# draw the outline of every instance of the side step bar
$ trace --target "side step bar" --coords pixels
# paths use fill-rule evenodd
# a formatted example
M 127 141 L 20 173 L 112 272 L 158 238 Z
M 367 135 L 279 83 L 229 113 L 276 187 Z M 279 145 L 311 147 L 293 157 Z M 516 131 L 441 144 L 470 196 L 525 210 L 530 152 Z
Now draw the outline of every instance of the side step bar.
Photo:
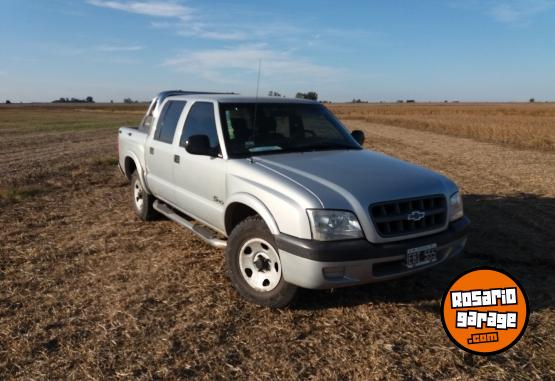
M 218 248 L 225 248 L 227 245 L 227 241 L 220 239 L 215 236 L 216 233 L 209 228 L 205 226 L 194 221 L 190 221 L 184 218 L 178 214 L 172 209 L 168 206 L 159 200 L 155 200 L 153 204 L 154 209 L 168 218 L 173 221 L 190 230 L 211 246 Z

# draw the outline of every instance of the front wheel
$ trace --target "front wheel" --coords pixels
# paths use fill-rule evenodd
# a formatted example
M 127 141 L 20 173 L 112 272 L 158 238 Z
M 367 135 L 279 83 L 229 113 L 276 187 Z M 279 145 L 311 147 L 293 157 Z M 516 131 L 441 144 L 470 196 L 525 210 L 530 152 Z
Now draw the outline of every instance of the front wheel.
M 246 219 L 236 226 L 229 237 L 225 255 L 227 272 L 233 286 L 244 298 L 256 304 L 276 308 L 284 307 L 291 303 L 296 295 L 298 288 L 286 282 L 283 278 L 281 261 L 275 243 L 273 236 L 262 219 L 258 216 L 253 216 Z

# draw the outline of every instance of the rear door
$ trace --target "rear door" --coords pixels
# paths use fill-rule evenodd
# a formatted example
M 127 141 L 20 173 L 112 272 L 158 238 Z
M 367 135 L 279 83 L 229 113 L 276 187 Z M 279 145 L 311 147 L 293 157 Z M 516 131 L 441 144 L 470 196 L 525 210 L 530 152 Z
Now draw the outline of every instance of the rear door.
M 184 212 L 221 230 L 225 230 L 223 220 L 225 196 L 225 170 L 226 162 L 223 158 L 221 147 L 223 147 L 223 138 L 217 125 L 219 120 L 216 114 L 215 103 L 206 101 L 197 101 L 191 105 L 179 138 L 179 143 L 175 149 L 175 154 L 180 157 L 180 163 L 174 169 L 175 196 L 176 206 Z M 185 150 L 185 143 L 191 135 L 208 135 L 211 147 L 221 152 L 217 157 L 197 155 L 192 155 Z
M 163 106 L 154 133 L 149 136 L 146 146 L 145 159 L 147 170 L 147 182 L 150 189 L 155 196 L 165 201 L 171 202 L 174 196 L 173 175 L 173 170 L 175 163 L 172 143 L 174 139 L 176 128 L 186 103 L 185 101 L 175 100 L 168 100 Z

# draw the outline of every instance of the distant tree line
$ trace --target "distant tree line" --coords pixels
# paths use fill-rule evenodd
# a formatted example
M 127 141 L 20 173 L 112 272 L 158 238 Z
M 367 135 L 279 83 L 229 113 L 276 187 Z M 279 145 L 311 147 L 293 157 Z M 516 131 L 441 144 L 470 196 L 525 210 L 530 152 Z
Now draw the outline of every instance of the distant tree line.
M 66 98 L 62 97 L 56 100 L 52 101 L 52 103 L 95 103 L 95 102 L 92 96 L 89 96 L 84 99 L 80 99 L 72 97 L 73 98 Z M 132 98 L 124 98 L 122 103 L 128 104 L 132 104 L 139 103 L 139 101 L 131 99 Z M 112 101 L 111 99 L 110 103 L 114 103 L 113 99 Z M 7 104 L 10 101 L 6 101 Z
M 301 99 L 318 100 L 318 95 L 317 93 L 313 91 L 310 91 L 306 93 L 298 92 L 297 93 L 295 97 Z
M 52 103 L 95 103 L 93 98 L 92 96 L 88 96 L 84 99 L 80 99 L 72 97 L 73 98 L 64 98 L 62 97 L 56 100 L 52 101 Z
M 305 93 L 303 92 L 297 92 L 295 96 L 295 98 L 301 99 L 318 100 L 318 94 L 314 91 L 310 91 Z M 285 97 L 287 96 L 275 91 L 272 90 L 268 92 L 268 96 L 273 97 Z
M 52 101 L 52 103 L 95 103 L 95 102 L 92 96 L 89 96 L 84 99 L 73 98 L 66 98 L 62 97 L 56 100 Z M 298 92 L 297 91 L 296 98 L 303 99 L 318 100 L 318 95 L 315 91 L 310 91 L 306 93 Z M 269 91 L 267 96 L 274 97 L 286 97 L 277 91 Z M 127 104 L 131 104 L 140 103 L 139 101 L 128 98 L 124 98 L 123 103 Z M 416 103 L 415 99 L 411 99 L 403 100 L 401 99 L 396 101 L 396 103 Z M 366 100 L 356 99 L 354 97 L 350 103 L 370 103 Z M 531 98 L 527 101 L 530 103 L 534 103 L 536 102 L 535 98 Z M 10 99 L 5 100 L 5 104 L 12 104 Z M 320 103 L 331 103 L 333 102 L 325 100 Z M 459 100 L 453 100 L 452 103 L 459 103 Z M 449 100 L 444 100 L 443 103 L 449 103 Z M 114 101 L 110 99 L 110 103 L 114 103 Z M 383 103 L 387 101 L 381 101 L 378 103 Z

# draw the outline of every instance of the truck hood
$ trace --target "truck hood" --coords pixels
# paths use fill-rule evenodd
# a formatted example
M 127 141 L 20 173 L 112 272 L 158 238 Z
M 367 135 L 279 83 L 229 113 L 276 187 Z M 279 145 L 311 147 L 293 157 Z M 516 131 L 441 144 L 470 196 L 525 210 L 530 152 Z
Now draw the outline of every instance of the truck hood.
M 434 194 L 447 194 L 451 189 L 456 190 L 455 185 L 445 177 L 422 167 L 379 153 L 367 150 L 341 150 L 337 151 L 319 151 L 298 153 L 276 154 L 256 157 L 253 162 L 275 172 L 302 186 L 319 199 L 322 208 L 353 209 L 366 208 L 373 203 L 384 201 L 423 196 Z

